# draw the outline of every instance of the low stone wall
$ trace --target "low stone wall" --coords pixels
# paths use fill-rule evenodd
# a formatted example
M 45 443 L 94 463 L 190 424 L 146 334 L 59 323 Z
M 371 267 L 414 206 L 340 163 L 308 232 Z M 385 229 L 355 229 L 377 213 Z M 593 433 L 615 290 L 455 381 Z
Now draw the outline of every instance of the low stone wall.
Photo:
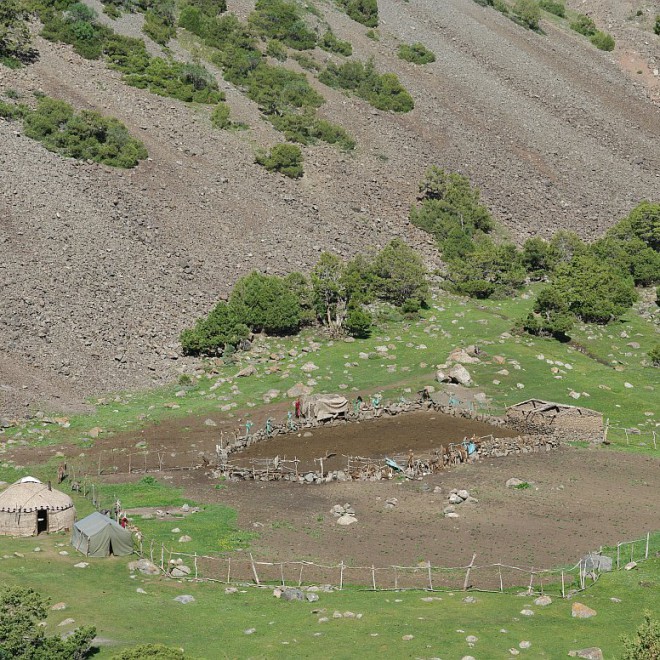
M 478 456 L 481 458 L 503 457 L 513 455 L 543 452 L 547 452 L 557 448 L 561 445 L 561 440 L 558 436 L 545 434 L 539 434 L 523 435 L 512 438 L 494 438 L 491 440 L 485 440 L 479 444 L 477 451 Z

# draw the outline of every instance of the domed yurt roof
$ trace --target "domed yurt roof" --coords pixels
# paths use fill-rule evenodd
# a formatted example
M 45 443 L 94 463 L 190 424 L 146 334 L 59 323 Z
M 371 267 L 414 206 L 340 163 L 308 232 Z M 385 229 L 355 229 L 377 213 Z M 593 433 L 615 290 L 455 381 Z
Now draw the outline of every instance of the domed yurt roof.
M 0 512 L 31 512 L 43 509 L 51 511 L 62 511 L 73 507 L 73 501 L 69 496 L 62 492 L 51 488 L 49 484 L 45 484 L 31 477 L 21 479 L 0 493 Z

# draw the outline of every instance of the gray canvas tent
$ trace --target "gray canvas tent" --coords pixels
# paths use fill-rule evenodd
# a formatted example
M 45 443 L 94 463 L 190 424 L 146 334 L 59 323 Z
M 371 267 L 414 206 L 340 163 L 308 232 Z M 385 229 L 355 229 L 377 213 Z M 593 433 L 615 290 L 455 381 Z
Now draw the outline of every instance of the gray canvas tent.
M 95 512 L 74 524 L 73 534 L 71 544 L 84 555 L 95 557 L 104 557 L 109 555 L 124 556 L 133 553 L 133 541 L 131 532 L 123 528 L 114 520 L 98 512 Z
M 346 416 L 349 409 L 349 403 L 347 399 L 340 395 L 330 394 L 324 395 L 313 395 L 302 398 L 302 413 L 307 418 L 314 418 L 318 421 L 324 421 L 330 419 L 335 419 L 341 416 Z

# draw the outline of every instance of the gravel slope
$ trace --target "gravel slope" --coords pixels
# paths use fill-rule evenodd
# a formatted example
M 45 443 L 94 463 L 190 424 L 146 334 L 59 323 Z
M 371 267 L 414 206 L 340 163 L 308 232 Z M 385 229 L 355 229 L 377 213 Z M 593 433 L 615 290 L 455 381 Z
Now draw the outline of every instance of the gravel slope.
M 266 172 L 254 163 L 254 147 L 274 145 L 282 137 L 260 119 L 255 105 L 221 79 L 235 117 L 252 125 L 251 131 L 236 133 L 212 130 L 206 111 L 126 86 L 100 63 L 81 60 L 69 48 L 38 40 L 41 60 L 22 71 L 0 70 L 0 91 L 11 88 L 28 96 L 34 89 L 119 118 L 146 143 L 151 159 L 129 173 L 60 158 L 22 136 L 17 125 L 0 120 L 0 271 L 3 285 L 0 314 L 0 407 L 7 415 L 46 405 L 79 406 L 86 393 L 135 387 L 172 378 L 183 362 L 176 354 L 178 333 L 228 291 L 235 279 L 255 268 L 277 273 L 310 268 L 323 248 L 345 255 L 384 244 L 398 234 L 423 250 L 430 263 L 436 258 L 426 238 L 407 224 L 407 214 L 426 166 L 434 163 L 466 173 L 481 187 L 486 202 L 515 240 L 571 227 L 587 238 L 598 236 L 643 198 L 660 199 L 660 117 L 648 89 L 620 70 L 616 53 L 600 53 L 582 38 L 544 21 L 544 35 L 534 34 L 470 0 L 380 2 L 382 41 L 368 40 L 364 29 L 328 4 L 320 5 L 338 37 L 352 41 L 357 57 L 375 56 L 378 68 L 396 72 L 415 98 L 416 109 L 403 117 L 375 110 L 365 103 L 315 83 L 327 100 L 320 114 L 347 127 L 358 141 L 358 150 L 350 156 L 324 145 L 305 148 L 305 178 L 296 182 Z M 399 60 L 395 52 L 400 42 L 422 41 L 438 55 L 437 62 L 422 68 Z M 251 4 L 231 1 L 230 8 L 245 16 Z M 126 18 L 117 30 L 136 31 Z

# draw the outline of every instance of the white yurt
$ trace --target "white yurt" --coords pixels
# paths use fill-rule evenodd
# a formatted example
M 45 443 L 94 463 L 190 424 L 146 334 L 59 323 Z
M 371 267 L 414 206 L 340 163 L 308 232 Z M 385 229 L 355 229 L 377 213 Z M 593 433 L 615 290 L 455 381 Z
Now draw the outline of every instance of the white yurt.
M 49 483 L 45 484 L 32 477 L 25 477 L 0 492 L 0 534 L 16 536 L 33 536 L 43 533 L 63 531 L 70 531 L 73 527 L 75 516 L 75 509 L 72 499 L 63 492 L 53 489 Z

